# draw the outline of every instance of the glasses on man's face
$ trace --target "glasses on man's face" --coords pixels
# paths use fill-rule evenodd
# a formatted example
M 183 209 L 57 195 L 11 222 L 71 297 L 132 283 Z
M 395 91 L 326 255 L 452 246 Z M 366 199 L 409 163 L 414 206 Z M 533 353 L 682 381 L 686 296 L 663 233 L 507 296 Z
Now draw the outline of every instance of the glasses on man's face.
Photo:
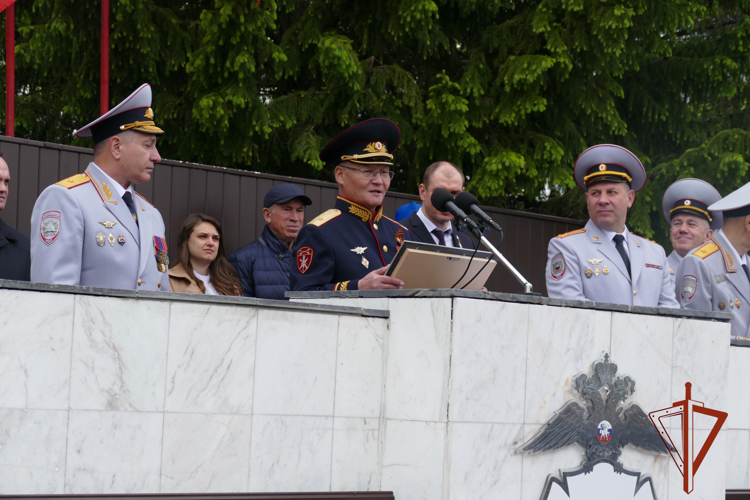
M 395 175 L 395 171 L 385 170 L 363 169 L 351 167 L 344 165 L 338 165 L 343 168 L 359 172 L 361 176 L 369 181 L 374 179 L 379 176 L 380 176 L 383 181 L 392 180 Z

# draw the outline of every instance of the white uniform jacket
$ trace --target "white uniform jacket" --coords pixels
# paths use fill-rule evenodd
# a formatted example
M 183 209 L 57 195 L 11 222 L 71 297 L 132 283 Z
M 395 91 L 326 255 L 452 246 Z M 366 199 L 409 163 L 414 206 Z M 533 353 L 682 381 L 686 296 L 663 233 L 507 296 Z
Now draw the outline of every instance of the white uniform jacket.
M 584 229 L 570 232 L 552 239 L 549 244 L 546 277 L 548 296 L 555 298 L 582 300 L 642 306 L 679 308 L 671 283 L 664 249 L 656 243 L 629 232 L 627 238 L 632 275 L 632 280 L 613 241 L 608 238 L 606 233 L 589 220 Z
M 124 289 L 169 291 L 169 280 L 165 264 L 158 265 L 157 256 L 163 259 L 166 250 L 164 222 L 159 211 L 138 194 L 133 201 L 139 219 L 137 225 L 126 204 L 115 189 L 107 184 L 104 174 L 94 163 L 90 163 L 85 174 L 79 174 L 47 187 L 39 197 L 32 213 L 31 262 L 31 281 L 38 282 Z
M 750 282 L 744 272 L 733 248 L 722 232 L 720 231 L 713 235 L 709 241 L 687 254 L 678 268 L 676 275 L 676 294 L 683 309 L 732 312 L 734 316 L 731 322 L 731 335 L 737 337 L 750 337 Z
M 684 258 L 679 255 L 674 249 L 667 258 L 667 264 L 669 269 L 670 277 L 672 285 L 672 288 L 674 288 L 675 278 L 676 273 L 680 263 Z

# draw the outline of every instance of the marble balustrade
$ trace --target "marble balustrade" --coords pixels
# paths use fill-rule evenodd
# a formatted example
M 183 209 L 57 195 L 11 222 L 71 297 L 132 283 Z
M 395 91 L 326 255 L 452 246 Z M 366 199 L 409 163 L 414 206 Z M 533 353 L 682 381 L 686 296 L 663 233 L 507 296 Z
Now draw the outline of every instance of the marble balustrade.
M 238 298 L 220 298 L 47 286 L 0 281 L 0 494 L 392 490 L 397 499 L 539 498 L 547 474 L 579 465 L 583 453 L 576 446 L 538 455 L 521 454 L 518 449 L 572 397 L 570 381 L 608 351 L 622 373 L 636 379 L 635 401 L 649 412 L 684 398 L 684 381 L 693 382 L 693 398 L 731 414 L 696 477 L 695 491 L 689 498 L 722 498 L 725 487 L 749 487 L 750 389 L 743 379 L 750 349 L 729 348 L 727 314 L 699 316 L 660 310 L 595 307 L 531 297 L 447 291 L 423 293 L 304 295 L 288 303 Z M 627 468 L 651 473 L 660 499 L 688 498 L 681 491 L 681 477 L 671 460 L 626 448 L 622 458 Z M 711 423 L 698 419 L 698 436 L 707 434 Z

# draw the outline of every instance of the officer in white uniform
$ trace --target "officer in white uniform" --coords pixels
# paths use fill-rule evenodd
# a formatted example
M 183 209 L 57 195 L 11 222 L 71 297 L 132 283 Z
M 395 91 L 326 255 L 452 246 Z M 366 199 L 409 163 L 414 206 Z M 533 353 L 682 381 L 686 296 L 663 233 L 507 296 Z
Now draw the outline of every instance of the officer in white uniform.
M 748 268 L 748 251 L 750 251 L 750 182 L 719 201 L 709 206 L 709 211 L 722 212 L 724 223 L 722 229 L 716 231 L 709 241 L 688 254 L 683 260 L 677 270 L 676 277 L 676 293 L 684 309 L 730 312 L 734 314 L 731 324 L 731 335 L 735 338 L 750 338 L 750 272 Z
M 32 214 L 31 261 L 31 280 L 37 282 L 125 289 L 169 291 L 167 248 L 164 223 L 159 211 L 134 190 L 134 185 L 149 181 L 156 162 L 162 161 L 156 147 L 156 137 L 164 133 L 155 123 L 151 103 L 151 87 L 145 83 L 115 108 L 76 132 L 78 137 L 94 137 L 94 162 L 89 164 L 84 174 L 78 174 L 46 188 L 37 200 Z
M 708 206 L 720 200 L 721 196 L 713 186 L 703 180 L 691 178 L 686 178 L 677 181 L 668 187 L 663 196 L 662 205 L 664 217 L 670 225 L 670 240 L 673 250 L 667 258 L 672 285 L 674 288 L 674 278 L 677 268 L 687 253 L 709 240 L 715 230 L 722 228 L 723 220 L 721 212 L 712 213 L 708 211 Z
M 674 296 L 663 248 L 654 242 L 629 232 L 625 224 L 627 213 L 635 198 L 635 192 L 643 187 L 646 177 L 644 168 L 636 156 L 621 146 L 604 144 L 591 147 L 582 153 L 576 161 L 574 169 L 576 182 L 585 192 L 590 218 L 585 228 L 554 237 L 549 243 L 546 276 L 547 290 L 550 297 L 643 306 L 680 308 Z

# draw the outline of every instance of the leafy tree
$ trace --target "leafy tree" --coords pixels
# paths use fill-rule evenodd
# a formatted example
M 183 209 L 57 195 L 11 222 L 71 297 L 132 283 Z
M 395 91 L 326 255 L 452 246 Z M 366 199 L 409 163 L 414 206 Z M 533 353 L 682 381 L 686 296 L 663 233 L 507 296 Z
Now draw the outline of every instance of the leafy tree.
M 344 127 L 377 115 L 393 119 L 402 129 L 402 145 L 396 154 L 398 174 L 391 189 L 415 193 L 421 173 L 433 160 L 447 159 L 462 167 L 469 177 L 469 188 L 489 204 L 586 219 L 582 193 L 574 185 L 571 168 L 578 154 L 592 144 L 611 142 L 630 148 L 645 163 L 650 181 L 637 197 L 629 222 L 630 228 L 665 241 L 666 225 L 660 211 L 661 193 L 672 181 L 689 176 L 702 177 L 725 194 L 748 181 L 748 48 L 750 0 L 529 0 L 402 0 L 359 2 L 340 0 L 261 0 L 261 4 L 246 0 L 114 0 L 112 8 L 112 104 L 117 102 L 145 80 L 154 85 L 156 118 L 168 132 L 160 144 L 165 157 L 289 175 L 325 178 L 330 172 L 318 159 L 318 151 Z M 99 73 L 99 0 L 37 0 L 18 3 L 18 135 L 69 144 L 72 130 L 97 116 Z

